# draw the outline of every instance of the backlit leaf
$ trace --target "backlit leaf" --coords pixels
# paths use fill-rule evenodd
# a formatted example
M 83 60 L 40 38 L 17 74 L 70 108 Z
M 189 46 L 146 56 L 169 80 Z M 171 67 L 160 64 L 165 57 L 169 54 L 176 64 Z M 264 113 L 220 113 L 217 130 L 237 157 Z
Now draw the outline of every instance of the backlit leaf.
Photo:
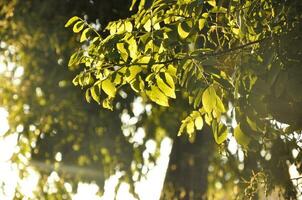
M 161 92 L 159 88 L 155 86 L 151 86 L 151 90 L 146 91 L 146 93 L 152 101 L 160 105 L 165 106 L 169 106 L 168 99 L 168 97 Z
M 175 90 L 167 85 L 159 75 L 156 76 L 156 81 L 157 85 L 162 92 L 167 96 L 172 98 L 176 98 L 175 91 Z
M 197 130 L 201 130 L 203 126 L 203 120 L 201 116 L 198 116 L 195 120 L 195 126 Z
M 67 27 L 71 25 L 77 21 L 81 19 L 80 18 L 76 16 L 75 16 L 71 18 L 70 18 L 65 25 L 65 27 Z
M 78 23 L 77 21 L 73 27 L 73 32 L 77 33 L 81 31 L 84 27 L 84 22 L 82 21 L 78 21 Z
M 192 28 L 192 22 L 190 21 L 184 21 L 180 23 L 179 22 L 178 28 L 178 32 L 180 37 L 183 39 L 187 38 L 190 33 L 190 32 Z
M 211 113 L 216 104 L 216 94 L 215 89 L 211 86 L 210 86 L 203 92 L 202 99 L 203 106 L 206 112 Z
M 81 35 L 80 42 L 83 42 L 87 40 L 87 34 L 90 29 L 91 28 L 86 28 L 82 33 Z
M 242 131 L 240 127 L 240 125 L 238 125 L 234 130 L 234 135 L 237 142 L 244 147 L 247 147 L 250 142 L 251 139 L 244 133 Z
M 110 97 L 114 97 L 116 93 L 116 89 L 115 84 L 110 81 L 112 80 L 107 79 L 103 81 L 102 84 L 102 88 L 105 93 Z

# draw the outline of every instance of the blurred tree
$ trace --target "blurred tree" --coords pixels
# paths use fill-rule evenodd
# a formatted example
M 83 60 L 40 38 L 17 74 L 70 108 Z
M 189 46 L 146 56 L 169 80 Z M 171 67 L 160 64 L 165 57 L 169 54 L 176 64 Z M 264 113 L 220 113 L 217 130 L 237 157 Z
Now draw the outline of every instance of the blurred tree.
M 200 147 L 199 136 L 196 132 L 205 126 L 209 126 L 218 145 L 226 144 L 229 133 L 234 136 L 245 152 L 241 165 L 228 168 L 234 169 L 233 174 L 226 178 L 227 171 L 220 176 L 226 180 L 233 176 L 244 178 L 245 192 L 241 198 L 257 198 L 255 194 L 260 183 L 265 183 L 265 192 L 271 192 L 275 188 L 280 188 L 285 199 L 296 198 L 296 190 L 293 185 L 288 172 L 288 164 L 296 164 L 301 173 L 301 109 L 302 105 L 301 80 L 301 1 L 273 1 L 269 0 L 259 1 L 221 1 L 169 0 L 139 1 L 133 0 L 130 10 L 135 9 L 137 13 L 126 19 L 110 22 L 104 30 L 108 35 L 103 37 L 81 18 L 73 17 L 66 23 L 66 27 L 72 26 L 73 31 L 81 35 L 80 41 L 87 44 L 72 55 L 69 61 L 69 67 L 79 66 L 83 69 L 73 80 L 74 84 L 86 88 L 85 96 L 89 103 L 92 99 L 106 108 L 113 110 L 118 92 L 130 88 L 147 101 L 150 100 L 161 106 L 166 107 L 174 113 L 191 112 L 183 119 L 178 134 L 187 133 L 191 142 Z M 185 144 L 175 142 L 173 149 L 170 168 L 173 180 L 170 189 L 172 196 L 165 198 L 190 199 L 198 199 L 202 197 L 201 182 L 196 176 L 203 174 L 203 167 L 191 157 L 196 157 L 207 166 L 207 161 L 198 157 L 200 155 Z M 232 166 L 232 157 L 225 148 L 224 152 L 228 155 L 225 162 Z M 187 100 L 190 105 L 179 106 L 179 101 Z M 188 177 L 190 181 L 184 182 L 184 174 Z M 196 166 L 200 173 L 194 170 L 191 166 Z M 297 151 L 298 155 L 292 155 L 292 150 Z M 173 157 L 175 151 L 181 156 Z M 212 151 L 208 149 L 204 154 Z
M 133 159 L 132 146 L 124 137 L 121 130 L 120 111 L 112 112 L 99 110 L 97 105 L 87 104 L 83 99 L 82 92 L 75 89 L 71 84 L 72 76 L 65 68 L 67 58 L 71 53 L 71 49 L 75 48 L 75 38 L 64 29 L 64 22 L 73 15 L 80 15 L 91 21 L 95 21 L 95 26 L 100 26 L 116 18 L 125 17 L 129 13 L 127 9 L 129 2 L 125 1 L 38 1 L 9 1 L 0 1 L 0 21 L 1 55 L 10 67 L 14 63 L 15 67 L 2 74 L 0 90 L 1 95 L 0 104 L 8 110 L 9 116 L 10 129 L 7 134 L 13 134 L 17 132 L 19 136 L 18 145 L 20 149 L 12 159 L 21 166 L 29 164 L 23 162 L 22 156 L 31 155 L 29 166 L 35 165 L 45 178 L 41 179 L 42 183 L 39 192 L 43 191 L 44 182 L 53 169 L 58 170 L 62 179 L 71 180 L 94 180 L 102 186 L 106 178 L 117 170 L 125 170 L 130 172 L 130 164 Z M 124 108 L 129 108 L 133 98 L 129 95 L 128 99 L 121 99 L 121 103 L 125 104 Z M 26 175 L 26 168 L 19 173 L 21 177 Z M 56 155 L 62 155 L 62 159 L 56 159 Z M 17 197 L 22 199 L 22 194 L 16 193 Z M 57 198 L 61 197 L 63 193 L 58 193 Z M 49 198 L 45 192 L 45 199 Z M 85 14 L 89 13 L 89 17 Z

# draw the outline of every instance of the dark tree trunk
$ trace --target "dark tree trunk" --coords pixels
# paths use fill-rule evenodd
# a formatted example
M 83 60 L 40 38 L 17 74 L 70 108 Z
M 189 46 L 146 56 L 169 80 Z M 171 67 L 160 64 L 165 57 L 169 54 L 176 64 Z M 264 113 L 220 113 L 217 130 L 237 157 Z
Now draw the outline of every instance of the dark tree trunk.
M 172 200 L 173 199 L 181 200 L 206 199 L 208 167 L 209 163 L 209 158 L 213 149 L 213 138 L 211 133 L 209 129 L 204 129 L 203 131 L 196 134 L 196 138 L 194 143 L 190 143 L 187 137 L 183 136 L 182 137 L 178 137 L 174 140 L 168 168 L 165 181 L 164 186 L 161 197 L 161 199 L 167 200 L 166 199 Z

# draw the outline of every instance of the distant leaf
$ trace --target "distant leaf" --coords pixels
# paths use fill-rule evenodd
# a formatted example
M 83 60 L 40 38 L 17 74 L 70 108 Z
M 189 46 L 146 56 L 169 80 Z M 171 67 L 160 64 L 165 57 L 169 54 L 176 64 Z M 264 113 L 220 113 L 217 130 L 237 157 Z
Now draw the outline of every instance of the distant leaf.
M 216 0 L 208 0 L 207 3 L 214 7 L 216 7 Z
M 79 53 L 77 50 L 76 52 L 72 54 L 69 60 L 68 65 L 69 67 L 78 63 L 80 59 L 79 54 Z
M 199 30 L 202 30 L 204 27 L 206 20 L 207 19 L 201 18 L 203 19 L 199 19 L 198 23 L 199 27 Z
M 187 38 L 190 33 L 190 32 L 192 28 L 192 22 L 190 21 L 184 21 L 180 23 L 179 22 L 178 28 L 178 32 L 180 37 L 183 39 Z
M 214 138 L 216 143 L 218 144 L 222 144 L 227 138 L 228 133 L 227 131 L 227 127 L 225 125 L 221 124 L 217 125 L 216 131 L 214 133 Z
M 240 127 L 240 125 L 238 125 L 234 130 L 234 135 L 237 142 L 244 147 L 247 147 L 250 142 L 251 139 L 244 133 L 242 131 Z
M 76 16 L 75 16 L 71 18 L 70 18 L 65 25 L 65 27 L 67 27 L 71 25 L 77 21 L 81 19 L 80 18 Z

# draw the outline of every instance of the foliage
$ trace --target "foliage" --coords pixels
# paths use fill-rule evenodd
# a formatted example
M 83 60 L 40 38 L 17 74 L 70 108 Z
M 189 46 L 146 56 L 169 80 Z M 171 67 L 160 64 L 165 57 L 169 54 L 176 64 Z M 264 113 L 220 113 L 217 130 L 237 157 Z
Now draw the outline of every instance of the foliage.
M 173 147 L 162 199 L 199 199 L 199 193 L 212 200 L 226 195 L 231 199 L 246 199 L 248 195 L 252 197 L 262 192 L 261 187 L 269 193 L 278 188 L 287 199 L 295 197 L 297 192 L 288 173 L 288 164 L 295 164 L 301 173 L 301 134 L 297 131 L 301 125 L 300 71 L 301 31 L 301 3 L 297 1 L 272 1 L 266 0 L 244 1 L 198 1 L 182 0 L 132 1 L 131 12 L 136 14 L 130 17 L 124 0 L 92 1 L 79 0 L 37 1 L 4 0 L 0 2 L 0 54 L 9 62 L 17 65 L 0 76 L 0 104 L 9 111 L 10 130 L 6 134 L 19 134 L 18 147 L 11 161 L 19 166 L 21 179 L 26 177 L 32 166 L 39 172 L 41 178 L 34 194 L 41 199 L 70 199 L 71 195 L 65 188 L 65 183 L 72 183 L 74 193 L 78 181 L 94 181 L 103 189 L 104 180 L 117 171 L 124 173 L 119 182 L 129 182 L 134 195 L 134 182 L 144 179 L 147 163 L 155 164 L 161 142 L 167 136 L 173 139 Z M 55 192 L 51 192 L 48 177 L 54 169 L 59 175 Z M 233 134 L 243 146 L 232 152 L 227 148 L 233 140 Z M 76 39 L 82 42 L 69 61 L 70 73 L 65 69 L 71 50 L 76 48 Z M 65 25 L 79 33 L 72 35 L 64 29 L 64 23 L 73 15 L 79 16 Z M 154 153 L 147 152 L 145 143 L 155 141 L 157 147 Z M 134 107 L 138 100 L 145 107 L 141 113 L 135 112 Z M 135 133 L 144 130 L 145 136 L 142 141 L 135 141 Z M 75 73 L 79 73 L 73 82 L 83 88 L 84 92 L 72 86 L 72 79 Z M 22 199 L 24 194 L 17 188 L 15 199 Z M 291 125 L 285 131 L 277 121 Z M 17 76 L 19 65 L 24 71 L 21 77 Z M 188 137 L 176 137 L 178 131 L 180 135 L 188 133 Z M 114 111 L 100 109 L 99 104 Z M 296 156 L 292 155 L 292 149 L 298 152 Z M 214 134 L 207 134 L 211 128 Z M 221 145 L 214 146 L 213 141 Z M 240 125 L 234 127 L 235 121 Z M 218 188 L 220 183 L 224 190 Z
M 186 99 L 190 105 L 192 112 L 183 120 L 179 130 L 179 135 L 185 132 L 189 135 L 190 140 L 194 141 L 196 130 L 200 130 L 205 124 L 211 127 L 214 139 L 219 144 L 223 144 L 231 133 L 239 143 L 248 153 L 259 152 L 263 149 L 273 152 L 272 143 L 276 141 L 283 140 L 287 149 L 299 149 L 301 155 L 300 141 L 295 140 L 295 135 L 300 135 L 301 127 L 302 108 L 301 77 L 301 1 L 274 1 L 268 0 L 240 1 L 232 0 L 228 1 L 166 0 L 147 1 L 143 0 L 138 2 L 133 1 L 130 9 L 137 9 L 137 13 L 128 18 L 110 22 L 103 31 L 106 36 L 101 36 L 96 32 L 83 20 L 76 17 L 72 18 L 66 23 L 66 27 L 71 26 L 74 32 L 81 32 L 81 41 L 87 42 L 71 56 L 68 67 L 81 66 L 81 72 L 74 78 L 73 83 L 86 89 L 86 98 L 88 102 L 92 99 L 105 108 L 112 109 L 119 90 L 130 88 L 137 94 L 152 101 L 161 106 L 167 107 L 176 105 L 177 98 Z M 296 158 L 286 155 L 291 163 L 301 162 Z M 262 170 L 267 170 L 264 162 L 258 160 Z M 287 197 L 292 197 L 296 194 L 287 191 Z M 281 128 L 285 124 L 290 125 L 286 128 Z M 276 180 L 275 185 L 282 184 Z M 237 124 L 233 127 L 234 118 Z

